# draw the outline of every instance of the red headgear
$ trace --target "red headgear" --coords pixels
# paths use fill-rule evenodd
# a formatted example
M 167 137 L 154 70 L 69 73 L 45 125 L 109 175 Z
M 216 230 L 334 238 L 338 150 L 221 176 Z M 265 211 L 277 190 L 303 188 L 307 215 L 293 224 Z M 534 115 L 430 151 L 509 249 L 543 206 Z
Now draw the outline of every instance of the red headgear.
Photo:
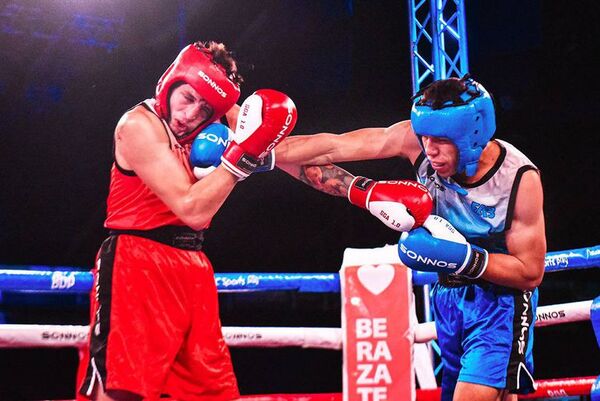
M 192 86 L 208 103 L 213 108 L 214 112 L 211 116 L 192 131 L 178 138 L 178 143 L 186 143 L 192 141 L 202 128 L 219 119 L 236 103 L 240 95 L 240 90 L 238 85 L 228 78 L 224 68 L 220 65 L 212 61 L 211 53 L 205 48 L 194 44 L 190 44 L 182 50 L 175 60 L 158 81 L 155 94 L 155 110 L 161 118 L 168 120 L 170 112 L 168 95 L 174 83 L 184 82 Z

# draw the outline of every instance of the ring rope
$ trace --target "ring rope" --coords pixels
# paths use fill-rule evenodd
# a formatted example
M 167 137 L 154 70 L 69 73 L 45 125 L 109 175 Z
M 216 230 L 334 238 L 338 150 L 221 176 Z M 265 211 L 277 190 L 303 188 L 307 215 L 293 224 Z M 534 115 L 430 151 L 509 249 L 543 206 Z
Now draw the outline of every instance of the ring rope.
M 93 283 L 93 275 L 85 269 L 61 266 L 54 267 L 46 266 L 13 266 L 0 264 L 0 290 L 19 291 L 31 291 L 61 293 L 85 293 L 91 290 Z M 218 273 L 214 275 L 219 292 L 273 291 L 324 292 L 340 293 L 339 274 L 335 273 Z M 600 245 L 591 247 L 547 253 L 545 259 L 545 269 L 546 273 L 572 269 L 584 269 L 600 266 Z M 431 284 L 437 281 L 437 274 L 429 272 L 421 272 L 413 271 L 412 278 L 414 285 L 422 285 Z
M 234 327 L 222 327 L 223 334 L 226 342 L 230 347 L 292 347 L 335 349 L 340 350 L 342 346 L 342 328 L 308 327 Z M 43 347 L 83 347 L 86 343 L 89 330 L 89 326 L 81 325 L 45 325 L 1 324 L 0 329 L 0 348 Z M 552 305 L 539 307 L 537 313 L 538 318 L 535 325 L 540 327 L 589 320 L 593 301 L 578 302 Z M 414 331 L 414 342 L 419 343 L 425 343 L 437 338 L 434 321 L 416 325 Z
M 525 395 L 519 395 L 518 399 L 553 398 L 560 398 L 574 396 L 582 396 L 589 395 L 596 378 L 592 376 L 587 377 L 578 377 L 557 379 L 541 380 L 535 381 L 536 392 Z M 242 396 L 240 399 L 244 401 L 342 401 L 343 397 L 341 393 L 322 393 L 320 394 L 280 394 L 260 395 Z M 427 390 L 421 389 L 416 389 L 416 397 L 417 401 L 439 401 L 441 397 L 441 388 Z

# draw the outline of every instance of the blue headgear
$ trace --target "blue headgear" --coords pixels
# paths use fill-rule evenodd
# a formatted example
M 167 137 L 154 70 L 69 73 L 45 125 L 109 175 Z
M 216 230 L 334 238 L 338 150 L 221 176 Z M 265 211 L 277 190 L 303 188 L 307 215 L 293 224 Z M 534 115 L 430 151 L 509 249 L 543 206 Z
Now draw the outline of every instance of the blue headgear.
M 475 174 L 480 156 L 487 143 L 492 137 L 496 129 L 494 105 L 490 95 L 483 86 L 470 78 L 463 79 L 467 88 L 460 96 L 462 102 L 447 101 L 441 108 L 433 109 L 428 101 L 423 99 L 422 94 L 417 96 L 414 101 L 411 112 L 411 122 L 414 131 L 417 135 L 422 147 L 421 135 L 447 138 L 457 147 L 459 159 L 457 172 L 471 176 Z

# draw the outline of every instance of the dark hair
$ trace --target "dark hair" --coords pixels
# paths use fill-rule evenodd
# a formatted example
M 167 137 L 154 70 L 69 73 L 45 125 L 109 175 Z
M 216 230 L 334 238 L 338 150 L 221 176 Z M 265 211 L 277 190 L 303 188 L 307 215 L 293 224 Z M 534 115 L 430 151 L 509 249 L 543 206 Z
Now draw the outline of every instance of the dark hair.
M 211 53 L 213 62 L 223 67 L 229 79 L 230 79 L 235 83 L 239 85 L 244 81 L 243 77 L 238 72 L 237 65 L 232 53 L 226 47 L 223 43 L 213 41 L 203 42 L 198 41 L 193 44 L 200 49 L 205 48 Z
M 430 107 L 434 110 L 449 106 L 456 106 L 464 104 L 467 102 L 460 96 L 466 92 L 470 94 L 472 98 L 479 96 L 478 92 L 470 93 L 471 89 L 466 85 L 466 81 L 471 78 L 467 75 L 460 79 L 456 77 L 435 81 L 429 85 L 416 95 L 417 96 L 423 95 L 419 102 L 419 105 L 426 105 Z

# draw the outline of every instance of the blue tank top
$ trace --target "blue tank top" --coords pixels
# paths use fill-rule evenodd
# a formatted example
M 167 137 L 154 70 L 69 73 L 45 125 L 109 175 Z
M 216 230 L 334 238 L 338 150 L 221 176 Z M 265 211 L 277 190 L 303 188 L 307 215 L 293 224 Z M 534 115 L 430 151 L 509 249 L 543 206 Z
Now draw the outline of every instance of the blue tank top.
M 504 234 L 511 226 L 517 190 L 523 173 L 529 170 L 537 170 L 536 166 L 521 152 L 512 145 L 496 138 L 495 142 L 499 145 L 501 150 L 500 155 L 492 168 L 476 183 L 461 186 L 468 194 L 462 194 L 442 183 L 441 179 L 434 170 L 423 153 L 417 158 L 415 165 L 418 181 L 427 186 L 434 199 L 434 208 L 432 213 L 443 217 L 453 224 L 469 241 L 488 250 L 493 253 L 508 253 Z M 452 185 L 459 185 L 451 178 L 445 180 Z

